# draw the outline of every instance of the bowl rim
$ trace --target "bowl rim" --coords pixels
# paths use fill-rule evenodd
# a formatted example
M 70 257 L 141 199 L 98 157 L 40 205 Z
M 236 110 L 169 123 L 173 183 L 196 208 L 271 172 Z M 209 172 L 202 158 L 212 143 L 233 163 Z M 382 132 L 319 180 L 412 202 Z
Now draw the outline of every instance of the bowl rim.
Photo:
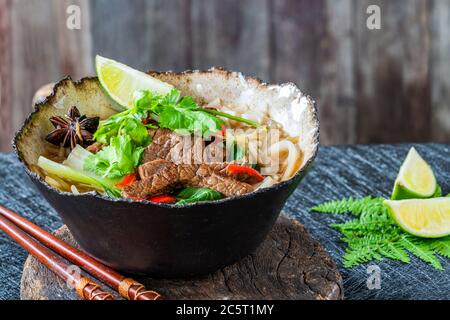
M 52 93 L 43 100 L 34 104 L 34 109 L 27 117 L 20 128 L 15 134 L 12 143 L 13 148 L 18 159 L 23 166 L 27 174 L 42 185 L 49 191 L 62 196 L 78 197 L 99 198 L 114 203 L 119 203 L 152 205 L 158 207 L 174 209 L 182 209 L 215 204 L 221 204 L 227 202 L 249 199 L 257 195 L 277 190 L 291 184 L 305 173 L 309 168 L 315 159 L 319 150 L 320 126 L 317 104 L 315 100 L 309 95 L 304 95 L 311 104 L 312 120 L 313 124 L 317 129 L 313 137 L 313 150 L 312 154 L 303 165 L 301 169 L 297 171 L 295 175 L 288 179 L 275 184 L 267 188 L 258 189 L 248 193 L 239 196 L 223 198 L 218 200 L 211 200 L 181 205 L 160 203 L 156 203 L 145 200 L 141 201 L 125 198 L 120 198 L 114 199 L 101 194 L 95 191 L 79 194 L 61 191 L 47 184 L 40 175 L 30 170 L 23 158 L 23 155 L 18 146 L 18 142 L 24 133 L 24 129 L 32 120 L 34 115 L 39 113 L 41 107 L 49 103 L 55 97 L 59 87 L 70 81 L 75 86 L 81 85 L 87 81 L 98 81 L 98 76 L 88 76 L 75 81 L 69 76 L 65 76 L 54 85 L 52 89 Z M 220 67 L 215 67 L 205 70 L 186 70 L 181 72 L 165 71 L 162 72 L 150 70 L 145 73 L 152 75 L 169 75 L 180 76 L 194 74 L 205 74 L 218 72 L 222 73 L 227 77 L 235 75 L 242 76 L 248 82 L 252 82 L 256 85 L 266 88 L 270 86 L 293 86 L 300 91 L 297 85 L 293 82 L 288 82 L 280 84 L 267 83 L 254 76 L 245 76 L 240 72 L 227 70 Z

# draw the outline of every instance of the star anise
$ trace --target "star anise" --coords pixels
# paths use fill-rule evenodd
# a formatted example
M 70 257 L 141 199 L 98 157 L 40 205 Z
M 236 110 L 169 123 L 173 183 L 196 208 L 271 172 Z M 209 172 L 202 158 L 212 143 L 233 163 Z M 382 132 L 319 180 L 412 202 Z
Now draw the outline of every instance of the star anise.
M 72 106 L 66 115 L 62 116 L 54 116 L 50 118 L 50 122 L 54 125 L 55 129 L 47 135 L 46 140 L 47 141 L 55 145 L 74 148 L 79 144 L 85 148 L 94 142 L 93 138 L 93 134 L 96 131 L 99 124 L 99 117 L 86 117 L 86 115 L 80 115 L 80 113 L 76 106 Z

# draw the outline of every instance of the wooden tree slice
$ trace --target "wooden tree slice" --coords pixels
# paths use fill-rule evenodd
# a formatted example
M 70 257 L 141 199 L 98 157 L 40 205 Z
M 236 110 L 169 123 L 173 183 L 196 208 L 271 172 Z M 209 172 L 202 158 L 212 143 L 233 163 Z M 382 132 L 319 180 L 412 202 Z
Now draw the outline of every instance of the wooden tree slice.
M 280 217 L 273 229 L 259 248 L 252 254 L 233 265 L 225 267 L 213 274 L 204 277 L 182 280 L 170 280 L 135 277 L 139 281 L 145 284 L 147 288 L 158 291 L 167 299 L 333 299 L 343 299 L 343 293 L 342 278 L 333 261 L 320 244 L 312 238 L 302 225 L 296 221 L 284 217 Z M 33 257 L 29 256 L 24 266 L 21 284 L 21 299 L 28 300 L 42 300 L 79 299 L 75 292 L 68 287 L 64 282 L 42 265 Z M 67 227 L 63 226 L 56 231 L 56 236 L 73 245 L 77 246 Z M 115 299 L 121 299 L 116 293 Z M 109 289 L 105 284 L 104 289 Z

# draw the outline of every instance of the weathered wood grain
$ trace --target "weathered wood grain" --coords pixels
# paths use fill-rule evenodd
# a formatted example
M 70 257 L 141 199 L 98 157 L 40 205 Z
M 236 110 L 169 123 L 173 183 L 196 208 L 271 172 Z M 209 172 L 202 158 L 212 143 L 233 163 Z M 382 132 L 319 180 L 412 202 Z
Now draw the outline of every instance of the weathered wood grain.
M 11 21 L 12 35 L 12 47 L 13 67 L 14 71 L 13 80 L 12 107 L 14 111 L 12 119 L 12 126 L 13 130 L 17 130 L 31 110 L 31 102 L 35 91 L 42 85 L 54 81 L 62 76 L 59 70 L 58 40 L 55 35 L 56 25 L 54 18 L 54 10 L 53 3 L 49 1 L 27 0 L 12 1 L 12 17 Z
M 278 82 L 294 81 L 307 93 L 313 96 L 317 101 L 319 108 L 321 123 L 321 141 L 326 144 L 333 143 L 351 143 L 356 141 L 355 130 L 355 103 L 352 29 L 353 25 L 353 4 L 352 0 L 326 1 L 312 1 L 283 0 L 273 2 L 272 22 L 273 30 L 272 67 L 273 79 Z
M 221 299 L 307 299 L 334 300 L 343 298 L 342 278 L 337 270 L 336 265 L 317 241 L 313 240 L 303 226 L 295 220 L 291 220 L 281 216 L 267 238 L 255 252 L 237 263 L 223 268 L 213 274 L 192 279 L 178 280 L 157 279 L 146 277 L 137 277 L 137 279 L 148 287 L 161 293 L 165 299 Z M 79 298 L 75 292 L 69 289 L 63 281 L 30 256 L 25 264 L 21 284 L 21 300 L 57 300 L 64 299 L 71 300 Z M 57 231 L 56 236 L 73 245 L 77 245 L 68 230 L 65 226 Z M 121 299 L 116 293 L 115 299 Z
M 93 52 L 110 58 L 116 59 L 133 66 L 137 68 L 145 69 L 149 68 L 149 53 L 151 49 L 148 41 L 150 30 L 148 25 L 146 11 L 146 0 L 134 0 L 131 6 L 129 1 L 115 0 L 98 0 L 89 2 L 90 6 L 91 29 L 93 42 L 92 47 Z
M 173 70 L 180 71 L 191 67 L 190 20 L 190 10 L 189 1 L 178 0 L 174 1 L 155 0 L 149 1 L 133 1 L 133 5 L 121 0 L 101 1 L 91 1 L 91 20 L 94 52 L 122 61 L 142 70 Z
M 325 0 L 310 1 L 306 0 L 281 0 L 272 2 L 272 33 L 273 41 L 272 56 L 273 80 L 277 82 L 284 82 L 291 81 L 295 82 L 306 92 L 319 99 L 320 75 L 322 57 L 325 53 L 326 39 L 326 21 Z
M 56 0 L 48 1 L 26 0 L 17 0 L 12 2 L 12 16 L 11 20 L 12 40 L 11 44 L 13 75 L 13 85 L 11 107 L 14 111 L 12 115 L 12 129 L 9 136 L 19 128 L 26 116 L 30 113 L 32 97 L 37 89 L 44 84 L 54 81 L 68 74 L 76 78 L 92 73 L 92 62 L 90 44 L 89 17 L 86 9 L 87 2 L 83 0 L 69 2 Z M 66 8 L 69 3 L 81 6 L 81 30 L 69 30 L 66 26 L 67 13 Z
M 266 0 L 255 0 L 237 1 L 231 0 L 219 1 L 191 0 L 191 7 L 192 51 L 193 67 L 199 69 L 205 69 L 215 66 L 220 66 L 228 69 L 241 71 L 245 74 L 255 76 L 267 81 L 271 80 L 270 75 L 270 1 Z
M 174 0 L 170 1 L 162 0 L 147 1 L 145 16 L 148 23 L 147 27 L 149 31 L 146 40 L 149 45 L 149 50 L 146 54 L 148 61 L 146 69 L 182 71 L 191 68 L 192 62 L 192 45 L 190 21 L 190 0 Z
M 0 150 L 9 150 L 12 136 L 29 112 L 29 105 L 34 91 L 44 83 L 52 82 L 69 73 L 75 78 L 93 73 L 93 56 L 98 53 L 124 62 L 140 69 L 175 70 L 221 66 L 255 76 L 269 82 L 296 82 L 302 90 L 317 99 L 321 121 L 321 142 L 326 144 L 422 141 L 450 142 L 450 41 L 448 35 L 450 24 L 450 2 L 446 0 L 250 0 L 135 0 L 131 2 L 120 0 L 0 0 L 1 15 L 0 64 L 2 90 L 0 116 Z M 367 7 L 374 4 L 381 7 L 382 30 L 370 30 L 366 27 Z M 67 5 L 78 5 L 81 9 L 81 30 L 66 29 Z
M 450 142 L 450 61 L 449 57 L 450 53 L 450 38 L 449 34 L 450 26 L 450 2 L 447 0 L 433 0 L 430 21 L 431 25 L 432 43 L 432 52 L 430 61 L 431 65 L 431 76 L 432 112 L 431 127 L 433 140 L 448 143 Z
M 59 64 L 60 72 L 66 75 L 70 75 L 73 79 L 77 79 L 94 74 L 93 56 L 91 47 L 92 43 L 90 23 L 90 13 L 88 0 L 52 0 L 55 8 L 56 34 L 58 41 Z M 67 8 L 72 5 L 78 6 L 81 11 L 81 24 L 79 29 L 67 29 L 67 19 L 68 17 Z
M 398 0 L 394 1 L 382 0 L 364 0 L 355 2 L 355 10 L 356 20 L 354 25 L 355 37 L 355 58 L 354 63 L 356 67 L 357 134 L 359 143 L 397 142 L 408 141 L 428 141 L 431 137 L 431 89 L 429 79 L 430 38 L 429 27 L 429 9 L 427 0 Z M 381 9 L 382 25 L 381 30 L 369 30 L 366 26 L 367 15 L 366 10 L 368 6 L 373 4 L 379 5 Z
M 12 112 L 11 101 L 12 79 L 11 56 L 10 48 L 11 44 L 11 21 L 10 16 L 11 0 L 0 0 L 0 151 L 7 151 L 11 150 L 11 134 L 12 128 L 11 124 Z
M 347 144 L 356 142 L 356 109 L 355 98 L 357 94 L 355 90 L 354 43 L 353 31 L 354 11 L 354 2 L 350 0 L 326 0 L 325 7 L 326 20 L 324 21 L 325 27 L 325 34 L 323 40 L 323 51 L 319 67 L 320 79 L 317 98 L 319 105 L 319 113 L 322 131 L 321 138 L 321 142 L 325 144 Z

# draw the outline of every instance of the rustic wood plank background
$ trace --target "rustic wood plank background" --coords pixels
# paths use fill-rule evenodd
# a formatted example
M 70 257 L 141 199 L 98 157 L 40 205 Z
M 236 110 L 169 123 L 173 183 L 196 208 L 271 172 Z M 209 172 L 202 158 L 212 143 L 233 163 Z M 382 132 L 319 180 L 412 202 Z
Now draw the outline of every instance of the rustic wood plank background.
M 219 66 L 256 76 L 268 82 L 295 82 L 307 93 L 315 97 L 320 108 L 321 140 L 323 144 L 418 142 L 427 141 L 450 142 L 450 17 L 450 1 L 446 0 L 144 0 L 0 0 L 0 151 L 11 150 L 10 140 L 31 109 L 30 104 L 34 91 L 43 84 L 57 80 L 67 74 L 76 79 L 93 73 L 93 57 L 97 53 L 120 60 L 141 69 L 171 70 L 202 69 Z M 374 4 L 381 7 L 382 30 L 370 30 L 366 27 L 367 7 Z M 66 27 L 67 7 L 74 4 L 81 8 L 81 30 L 70 30 Z

